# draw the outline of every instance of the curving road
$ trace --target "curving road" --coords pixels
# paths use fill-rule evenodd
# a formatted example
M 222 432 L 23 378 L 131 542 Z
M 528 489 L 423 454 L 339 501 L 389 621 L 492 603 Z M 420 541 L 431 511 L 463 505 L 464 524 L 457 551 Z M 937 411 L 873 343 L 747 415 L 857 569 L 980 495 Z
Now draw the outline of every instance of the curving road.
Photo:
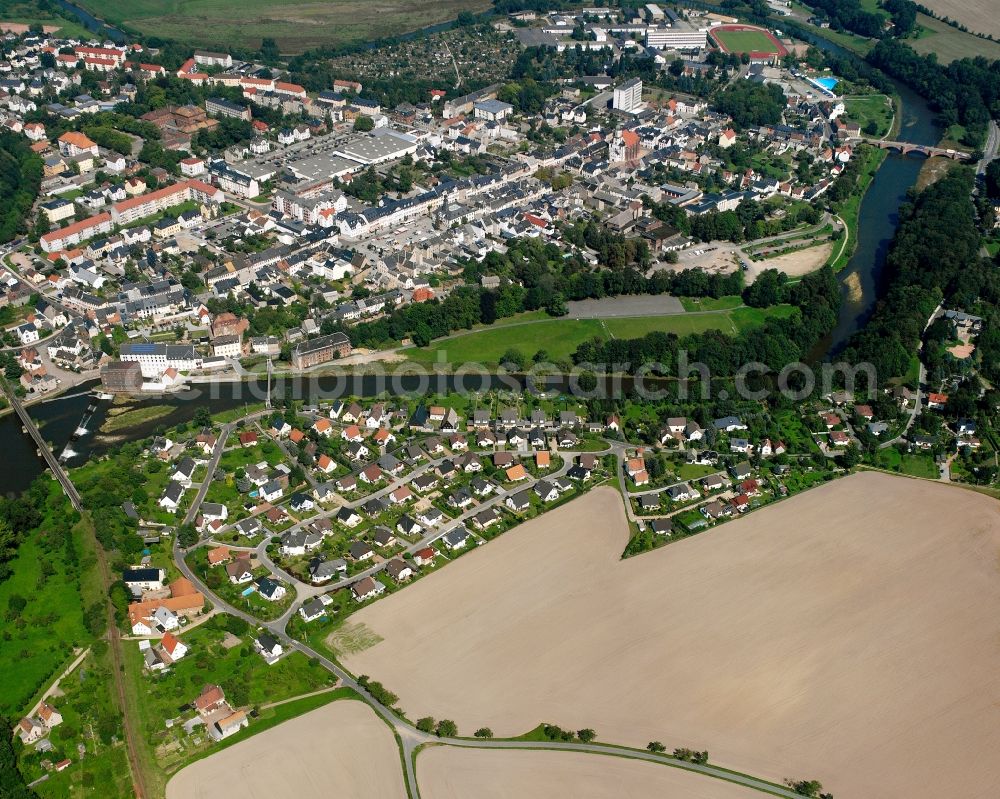
M 173 555 L 176 566 L 216 607 L 244 620 L 253 627 L 265 629 L 278 639 L 286 650 L 293 649 L 319 662 L 346 687 L 353 689 L 372 709 L 392 727 L 400 742 L 402 750 L 406 788 L 411 799 L 419 799 L 420 793 L 415 771 L 415 758 L 420 747 L 430 744 L 440 744 L 459 747 L 495 749 L 546 749 L 625 757 L 683 769 L 788 799 L 796 799 L 799 795 L 784 787 L 768 781 L 707 764 L 694 764 L 671 756 L 613 744 L 573 742 L 538 742 L 440 737 L 420 731 L 373 697 L 352 675 L 330 659 L 302 642 L 290 637 L 286 631 L 288 621 L 300 602 L 300 596 L 281 618 L 265 622 L 233 606 L 210 590 L 185 561 L 186 550 L 182 549 L 175 536 Z M 186 518 L 195 518 L 226 444 L 226 440 L 237 423 L 233 422 L 224 426 L 213 453 L 208 474 Z M 486 501 L 424 536 L 419 544 L 411 545 L 407 551 L 413 551 L 440 537 L 445 531 L 488 506 Z M 524 482 L 490 498 L 489 504 L 500 502 L 509 494 L 530 487 L 533 483 Z M 302 585 L 310 596 L 332 590 L 333 585 L 316 588 L 294 581 L 292 585 Z M 613 444 L 604 453 L 613 452 L 617 457 L 620 470 L 625 445 Z M 564 467 L 548 477 L 562 476 L 572 462 L 572 453 L 564 452 Z M 348 585 L 364 575 L 359 574 L 339 582 L 336 586 Z M 255 419 L 272 411 L 263 411 L 244 417 L 244 421 Z M 364 573 L 369 575 L 383 566 L 379 564 Z M 391 491 L 395 483 L 375 495 Z M 423 466 L 423 471 L 434 465 L 433 461 Z
M 708 764 L 702 765 L 683 761 L 666 754 L 659 754 L 612 744 L 572 742 L 537 742 L 440 737 L 420 731 L 378 701 L 349 673 L 325 656 L 298 640 L 290 637 L 285 630 L 287 618 L 265 622 L 229 604 L 212 592 L 188 566 L 184 559 L 184 550 L 180 549 L 175 540 L 174 559 L 179 570 L 199 588 L 217 607 L 244 620 L 252 626 L 265 628 L 280 641 L 285 649 L 295 649 L 310 658 L 314 658 L 339 679 L 342 685 L 355 690 L 371 708 L 392 727 L 401 744 L 407 790 L 411 799 L 419 799 L 420 793 L 415 771 L 415 759 L 418 748 L 429 743 L 471 748 L 516 749 L 550 749 L 626 757 L 683 769 L 789 799 L 800 799 L 799 795 L 784 787 L 765 780 L 734 772 Z

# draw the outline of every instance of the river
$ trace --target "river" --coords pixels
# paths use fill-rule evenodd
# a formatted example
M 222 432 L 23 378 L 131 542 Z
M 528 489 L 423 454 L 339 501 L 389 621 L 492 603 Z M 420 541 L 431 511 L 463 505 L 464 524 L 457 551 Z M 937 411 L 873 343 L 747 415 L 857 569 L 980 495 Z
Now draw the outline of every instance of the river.
M 915 184 L 926 157 L 919 154 L 902 155 L 891 149 L 869 186 L 860 206 L 857 247 L 851 259 L 838 276 L 841 282 L 842 300 L 837 326 L 812 353 L 810 360 L 814 361 L 835 355 L 853 334 L 863 326 L 871 314 L 882 287 L 881 280 L 888 247 L 898 224 L 898 213 L 909 189 Z M 925 100 L 902 83 L 893 81 L 896 91 L 902 102 L 902 116 L 899 130 L 894 139 L 924 145 L 936 145 L 941 135 L 941 128 L 935 122 L 936 115 L 929 108 Z M 849 51 L 817 37 L 814 43 L 821 48 L 842 56 L 855 57 Z
M 844 299 L 836 328 L 817 349 L 814 360 L 836 353 L 869 317 L 877 299 L 887 249 L 898 223 L 898 211 L 910 187 L 914 185 L 924 159 L 921 155 L 903 156 L 890 151 L 871 183 L 860 208 L 858 242 L 855 253 L 840 275 Z M 69 466 L 79 465 L 91 457 L 99 457 L 123 441 L 138 440 L 191 419 L 196 409 L 206 404 L 216 413 L 262 399 L 266 392 L 261 385 L 225 383 L 199 387 L 195 391 L 136 401 L 135 406 L 170 405 L 171 413 L 109 437 L 95 432 L 106 417 L 110 402 L 100 401 L 87 426 L 90 432 L 76 440 L 71 440 L 78 426 L 87 416 L 93 397 L 85 392 L 95 385 L 85 386 L 67 396 L 31 406 L 30 413 L 58 455 L 68 446 L 77 454 L 66 461 Z M 0 491 L 7 496 L 24 490 L 45 467 L 13 414 L 0 418 L 0 449 L 8 454 L 0 462 Z M 925 101 L 906 86 L 894 84 L 904 106 L 898 139 L 920 144 L 936 144 L 941 134 Z M 344 387 L 331 378 L 317 378 L 296 383 L 295 398 L 312 398 L 339 393 L 373 397 L 384 391 L 371 377 L 361 377 L 357 383 Z M 104 24 L 75 5 L 59 0 L 92 29 L 100 29 Z M 848 51 L 817 37 L 815 44 L 840 55 L 853 56 Z M 446 379 L 444 384 L 431 387 L 435 391 L 454 390 L 454 384 Z M 420 388 L 414 381 L 404 381 L 401 390 L 407 392 Z

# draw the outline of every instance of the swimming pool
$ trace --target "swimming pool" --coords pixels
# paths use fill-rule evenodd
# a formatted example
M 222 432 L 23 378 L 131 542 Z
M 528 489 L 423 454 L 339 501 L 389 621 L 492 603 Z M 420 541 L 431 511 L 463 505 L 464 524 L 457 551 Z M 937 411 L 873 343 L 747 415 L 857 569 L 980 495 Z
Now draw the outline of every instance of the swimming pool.
M 831 92 L 838 83 L 838 78 L 828 77 L 823 77 L 819 78 L 815 78 L 814 83 Z

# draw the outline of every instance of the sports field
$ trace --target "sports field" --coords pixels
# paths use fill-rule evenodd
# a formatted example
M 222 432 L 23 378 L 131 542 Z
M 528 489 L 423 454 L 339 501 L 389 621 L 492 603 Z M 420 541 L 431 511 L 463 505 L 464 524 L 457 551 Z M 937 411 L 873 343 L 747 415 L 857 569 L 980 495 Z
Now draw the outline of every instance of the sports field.
M 736 54 L 765 55 L 770 54 L 783 55 L 787 52 L 784 47 L 770 32 L 762 28 L 743 25 L 722 25 L 711 29 L 711 36 L 724 52 Z
M 334 45 L 368 40 L 405 33 L 455 18 L 461 11 L 483 11 L 489 6 L 488 0 L 295 0 L 277 3 L 271 0 L 171 0 L 80 0 L 80 4 L 96 16 L 114 25 L 124 25 L 147 35 L 157 36 L 211 49 L 224 49 L 230 45 L 256 49 L 264 37 L 275 38 L 283 53 L 293 54 L 318 45 Z

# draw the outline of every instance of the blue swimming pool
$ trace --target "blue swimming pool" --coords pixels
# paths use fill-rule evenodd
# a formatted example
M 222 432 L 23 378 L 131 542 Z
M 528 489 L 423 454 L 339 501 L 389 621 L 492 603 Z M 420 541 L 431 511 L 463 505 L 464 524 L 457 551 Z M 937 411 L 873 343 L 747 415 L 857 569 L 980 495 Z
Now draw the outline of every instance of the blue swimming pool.
M 828 77 L 814 78 L 815 83 L 821 86 L 829 91 L 833 91 L 838 82 L 838 78 Z

